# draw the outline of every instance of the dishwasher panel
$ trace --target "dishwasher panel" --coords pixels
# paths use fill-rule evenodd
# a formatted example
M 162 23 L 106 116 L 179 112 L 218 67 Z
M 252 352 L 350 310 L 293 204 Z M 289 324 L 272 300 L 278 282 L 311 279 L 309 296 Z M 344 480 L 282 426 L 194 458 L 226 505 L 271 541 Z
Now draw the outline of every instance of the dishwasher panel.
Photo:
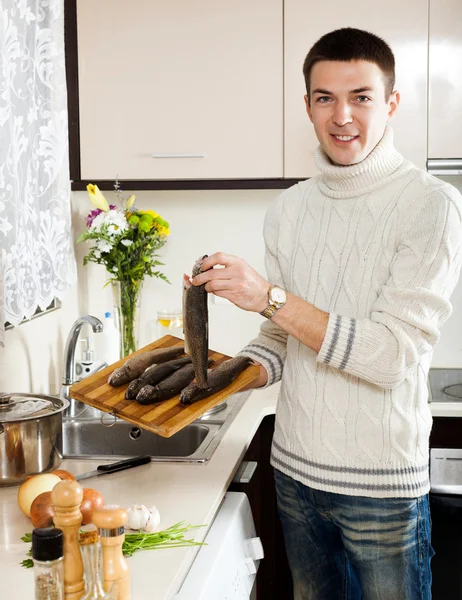
M 260 539 L 255 536 L 255 527 L 250 505 L 246 494 L 239 492 L 228 492 L 204 541 L 207 545 L 201 547 L 179 592 L 174 596 L 174 600 L 252 600 L 256 598 L 255 583 L 259 562 L 263 557 L 263 550 Z

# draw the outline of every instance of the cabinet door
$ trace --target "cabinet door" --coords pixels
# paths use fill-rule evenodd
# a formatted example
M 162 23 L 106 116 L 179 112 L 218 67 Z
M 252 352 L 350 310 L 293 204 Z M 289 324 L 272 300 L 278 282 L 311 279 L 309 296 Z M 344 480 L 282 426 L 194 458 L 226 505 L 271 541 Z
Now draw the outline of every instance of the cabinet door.
M 429 95 L 429 158 L 462 158 L 462 0 L 430 0 Z
M 313 128 L 306 114 L 303 97 L 306 92 L 302 70 L 304 59 L 312 45 L 324 34 L 341 27 L 350 27 L 368 30 L 385 39 L 394 52 L 396 61 L 396 88 L 401 92 L 401 101 L 398 112 L 391 122 L 395 135 L 395 146 L 408 159 L 421 168 L 425 168 L 427 155 L 427 39 L 428 33 L 427 0 L 391 0 L 383 3 L 371 4 L 369 0 L 340 1 L 313 5 L 305 0 L 285 0 L 285 23 L 284 58 L 285 80 L 285 158 L 284 177 L 311 177 L 318 173 L 313 161 L 313 153 L 318 144 Z
M 145 179 L 268 178 L 283 177 L 283 99 L 282 0 L 235 0 L 228 2 L 221 0 L 97 0 L 77 0 L 81 163 L 81 179 Z

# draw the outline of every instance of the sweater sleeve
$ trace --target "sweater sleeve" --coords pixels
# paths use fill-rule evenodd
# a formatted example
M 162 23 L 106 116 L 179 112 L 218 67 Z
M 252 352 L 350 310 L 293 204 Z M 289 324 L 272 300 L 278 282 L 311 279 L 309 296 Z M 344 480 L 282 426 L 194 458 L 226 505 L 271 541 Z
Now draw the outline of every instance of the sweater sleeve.
M 458 279 L 461 265 L 462 224 L 461 217 L 461 198 L 456 189 L 448 186 L 419 200 L 408 213 L 409 217 L 401 224 L 402 232 L 399 236 L 397 249 L 390 268 L 390 275 L 373 305 L 368 318 L 358 319 L 330 313 L 325 339 L 317 357 L 318 361 L 351 374 L 383 388 L 393 388 L 400 385 L 419 361 L 422 355 L 432 351 L 440 336 L 440 326 L 451 316 L 452 308 L 449 299 Z
M 268 381 L 264 387 L 268 387 L 281 379 L 287 351 L 286 347 L 288 334 L 270 320 L 265 320 L 261 326 L 259 335 L 248 343 L 238 354 L 248 356 L 263 365 L 268 374 Z M 268 280 L 274 285 L 278 285 L 287 290 L 287 285 L 282 274 L 280 261 L 285 259 L 278 252 L 278 240 L 283 208 L 284 200 L 289 190 L 285 190 L 269 208 L 265 217 L 264 230 L 265 252 L 265 264 Z

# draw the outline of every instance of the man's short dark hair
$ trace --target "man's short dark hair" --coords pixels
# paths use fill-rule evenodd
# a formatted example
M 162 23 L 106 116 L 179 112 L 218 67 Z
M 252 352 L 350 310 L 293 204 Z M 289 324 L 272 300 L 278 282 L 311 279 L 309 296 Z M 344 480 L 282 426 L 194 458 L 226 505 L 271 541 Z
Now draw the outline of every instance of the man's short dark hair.
M 387 102 L 394 89 L 395 81 L 395 62 L 394 55 L 389 45 L 382 39 L 374 34 L 363 30 L 351 28 L 342 28 L 323 35 L 312 47 L 304 60 L 303 70 L 308 98 L 310 97 L 310 82 L 311 70 L 316 63 L 322 61 L 332 61 L 347 62 L 357 60 L 363 60 L 374 63 L 380 68 L 383 74 L 385 89 L 385 98 Z

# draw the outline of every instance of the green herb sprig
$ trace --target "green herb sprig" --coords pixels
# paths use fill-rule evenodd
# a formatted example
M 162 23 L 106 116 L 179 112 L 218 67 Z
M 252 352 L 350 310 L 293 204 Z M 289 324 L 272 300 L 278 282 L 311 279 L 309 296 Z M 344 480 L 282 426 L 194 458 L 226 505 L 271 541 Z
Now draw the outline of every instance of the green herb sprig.
M 134 533 L 125 533 L 125 538 L 122 547 L 123 555 L 129 557 L 139 550 L 153 550 L 191 546 L 199 546 L 204 545 L 204 543 L 185 538 L 184 534 L 189 531 L 206 526 L 202 525 L 193 526 L 182 521 L 162 531 L 151 533 L 146 533 L 141 531 Z M 21 565 L 26 568 L 33 568 L 33 560 L 29 558 L 22 561 Z M 21 539 L 23 542 L 32 543 L 32 533 L 26 533 Z M 28 556 L 32 556 L 32 551 L 29 549 Z

